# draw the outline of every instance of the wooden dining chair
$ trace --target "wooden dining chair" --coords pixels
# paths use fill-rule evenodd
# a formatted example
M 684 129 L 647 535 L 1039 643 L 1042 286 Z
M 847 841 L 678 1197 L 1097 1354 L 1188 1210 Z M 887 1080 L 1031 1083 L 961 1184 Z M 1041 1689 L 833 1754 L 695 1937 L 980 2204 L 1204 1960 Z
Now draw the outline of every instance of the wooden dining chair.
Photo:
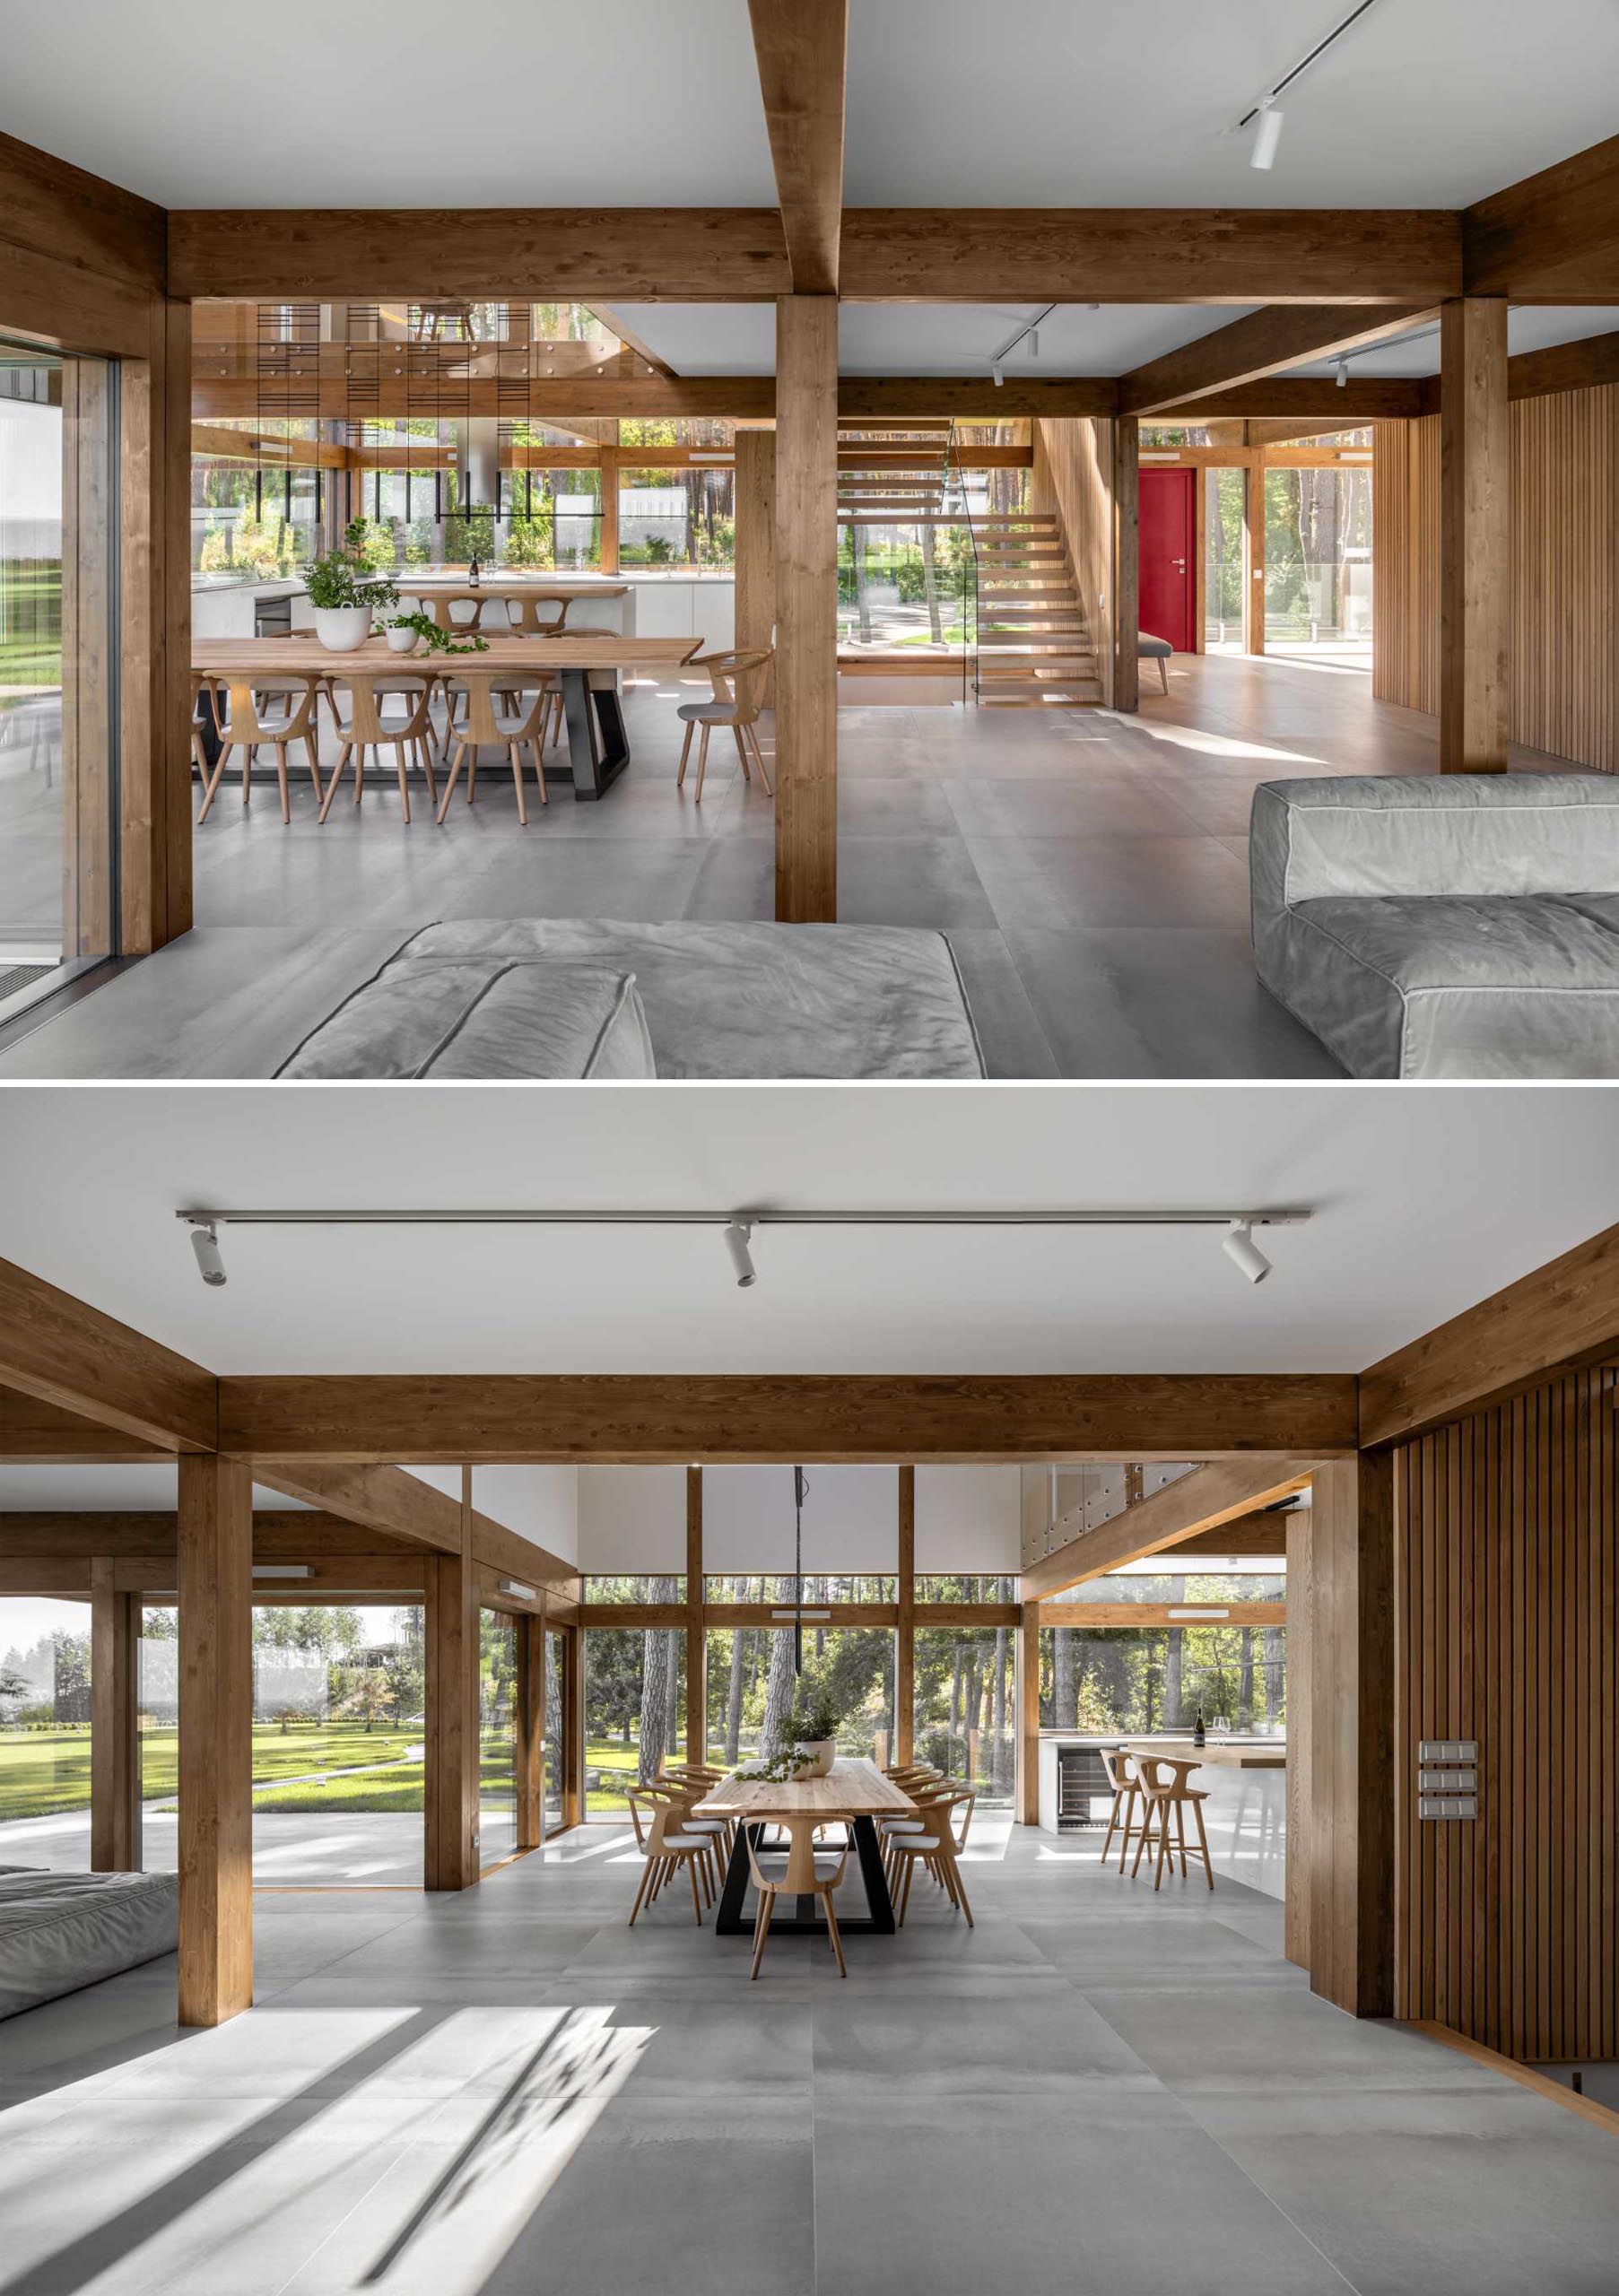
M 1153 1888 L 1159 1891 L 1167 1858 L 1172 1874 L 1174 1856 L 1178 1848 L 1182 1878 L 1188 1874 L 1188 1847 L 1202 1858 L 1209 1891 L 1214 1886 L 1202 1810 L 1207 1791 L 1189 1787 L 1189 1774 L 1199 1766 L 1195 1760 L 1143 1753 L 1135 1757 L 1145 1808 L 1130 1876 L 1135 1879 L 1153 1820 L 1159 1829 Z M 1184 1816 L 1188 1805 L 1193 1813 L 1198 1840 L 1188 1846 Z
M 339 787 L 345 764 L 353 762 L 354 783 L 353 803 L 358 805 L 361 800 L 365 752 L 369 747 L 376 756 L 384 744 L 393 746 L 405 824 L 411 821 L 406 752 L 426 778 L 430 804 L 436 801 L 437 792 L 432 766 L 431 676 L 352 671 L 335 673 L 332 700 L 341 745 L 337 764 L 329 782 L 318 820 L 324 824 Z M 403 717 L 386 717 L 384 703 L 389 697 L 403 697 L 406 705 Z M 344 717 L 336 687 L 347 687 L 350 711 Z
M 543 761 L 543 737 L 553 703 L 552 682 L 543 677 L 528 700 L 532 683 L 525 676 L 517 709 L 509 709 L 504 684 L 498 693 L 493 682 L 499 677 L 509 684 L 513 673 L 503 671 L 460 671 L 446 682 L 450 702 L 448 738 L 452 749 L 449 775 L 436 818 L 442 826 L 463 765 L 466 766 L 466 802 L 474 802 L 478 748 L 483 744 L 505 746 L 509 758 L 519 822 L 527 825 L 521 753 L 527 748 L 532 760 L 542 804 L 548 803 Z
M 707 668 L 710 678 L 713 698 L 707 702 L 681 704 L 676 714 L 686 728 L 677 774 L 677 787 L 683 786 L 693 734 L 701 730 L 694 801 L 701 802 L 710 733 L 717 726 L 731 728 L 745 779 L 751 779 L 750 749 L 766 795 L 773 794 L 756 733 L 764 682 L 774 656 L 771 650 L 734 651 L 695 657 L 684 666 Z
M 219 752 L 211 775 L 206 779 L 197 825 L 205 822 L 213 803 L 226 763 L 232 752 L 241 752 L 242 802 L 245 808 L 250 803 L 252 766 L 259 745 L 275 748 L 283 824 L 291 821 L 287 750 L 292 741 L 303 743 L 317 799 L 322 798 L 314 719 L 316 684 L 310 678 L 290 681 L 283 702 L 280 696 L 268 700 L 256 691 L 249 676 L 234 673 L 227 681 L 229 699 L 225 721 L 218 726 Z M 194 708 L 193 755 L 203 755 Z M 322 821 L 330 793 L 322 800 Z
M 758 1978 L 778 1895 L 814 1896 L 823 1903 L 829 1937 L 841 1979 L 848 1975 L 832 1896 L 845 1878 L 849 1851 L 847 1843 L 840 1850 L 823 1852 L 814 1849 L 812 1839 L 813 1821 L 794 1817 L 787 1821 L 790 1844 L 786 1853 L 762 1853 L 769 1857 L 768 1868 L 762 1865 L 755 1828 L 744 1828 L 750 1874 L 757 1897 L 752 1979 Z
M 690 1801 L 655 1787 L 640 1786 L 630 1789 L 631 1797 L 653 1805 L 650 1827 L 642 1844 L 643 1873 L 628 1922 L 632 1926 L 644 1905 L 654 1901 L 666 1882 L 683 1868 L 689 1874 L 695 1921 L 701 1925 L 705 1898 L 711 1899 L 716 1886 L 709 1867 L 713 1853 L 709 1836 L 686 1831 L 683 1822 L 690 1813 Z
M 958 1858 L 958 1848 L 950 1815 L 965 1796 L 956 1791 L 935 1796 L 922 1810 L 927 1830 L 919 1833 L 894 1831 L 888 1841 L 901 1874 L 901 1887 L 896 1907 L 897 1924 L 903 1926 L 916 1868 L 922 1864 L 946 1893 L 953 1908 L 964 1915 L 970 1928 L 975 1926 Z

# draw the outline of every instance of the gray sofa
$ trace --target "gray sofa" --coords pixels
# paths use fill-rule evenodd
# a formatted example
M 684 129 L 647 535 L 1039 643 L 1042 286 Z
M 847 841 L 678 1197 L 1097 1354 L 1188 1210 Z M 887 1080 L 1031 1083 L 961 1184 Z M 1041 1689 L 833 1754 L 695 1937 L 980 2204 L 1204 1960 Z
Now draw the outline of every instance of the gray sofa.
M 0 2020 L 176 1950 L 178 1940 L 178 1876 L 171 1873 L 58 1873 L 41 1869 L 0 1866 Z
M 1253 939 L 1259 979 L 1358 1078 L 1619 1078 L 1619 776 L 1517 773 L 1488 776 L 1328 778 L 1268 783 L 1254 792 L 1249 846 Z

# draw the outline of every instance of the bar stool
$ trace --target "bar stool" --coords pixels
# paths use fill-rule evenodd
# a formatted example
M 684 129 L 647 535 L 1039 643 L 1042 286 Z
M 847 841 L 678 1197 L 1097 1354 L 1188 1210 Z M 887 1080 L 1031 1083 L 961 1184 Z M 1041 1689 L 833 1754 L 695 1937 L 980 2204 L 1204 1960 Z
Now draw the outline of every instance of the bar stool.
M 1099 1754 L 1112 1796 L 1107 1831 L 1100 1854 L 1100 1862 L 1107 1862 L 1115 1831 L 1122 1831 L 1119 1871 L 1122 1874 L 1136 1820 L 1136 1807 L 1141 1788 L 1132 1755 L 1123 1747 L 1115 1750 L 1099 1749 Z
M 247 680 L 232 677 L 228 683 L 229 701 L 226 721 L 218 726 L 219 752 L 210 778 L 206 781 L 197 825 L 205 822 L 215 797 L 227 760 L 233 749 L 242 751 L 242 802 L 245 808 L 250 801 L 252 763 L 259 744 L 275 747 L 283 824 L 291 820 L 286 752 L 291 741 L 303 742 L 317 797 L 322 796 L 313 720 L 317 687 L 308 677 L 289 685 L 283 706 L 265 702 Z M 194 700 L 193 757 L 202 754 Z M 331 797 L 328 791 L 322 804 L 321 820 Z
M 778 1895 L 813 1895 L 823 1900 L 829 1935 L 841 1979 L 848 1976 L 832 1897 L 844 1880 L 849 1855 L 847 1844 L 840 1852 L 817 1853 L 814 1846 L 814 1820 L 805 1814 L 793 1813 L 779 1820 L 788 1831 L 789 1846 L 779 1872 L 773 1860 L 769 1873 L 760 1866 L 755 1827 L 744 1828 L 750 1873 L 759 1902 L 756 1913 L 752 1979 L 758 1976 Z
M 1192 1848 L 1202 1858 L 1210 1892 L 1214 1886 L 1201 1805 L 1208 1798 L 1206 1791 L 1189 1787 L 1188 1776 L 1199 1764 L 1194 1760 L 1140 1753 L 1135 1757 L 1145 1808 L 1130 1877 L 1135 1879 L 1154 1817 L 1158 1822 L 1159 1836 L 1153 1884 L 1155 1892 L 1160 1887 L 1167 1857 L 1172 1874 L 1175 1850 L 1179 1848 L 1182 1878 L 1188 1874 L 1185 1808 L 1192 1807 L 1198 1840 Z M 1172 1840 L 1169 1826 L 1171 1813 L 1175 1822 L 1175 1837 Z

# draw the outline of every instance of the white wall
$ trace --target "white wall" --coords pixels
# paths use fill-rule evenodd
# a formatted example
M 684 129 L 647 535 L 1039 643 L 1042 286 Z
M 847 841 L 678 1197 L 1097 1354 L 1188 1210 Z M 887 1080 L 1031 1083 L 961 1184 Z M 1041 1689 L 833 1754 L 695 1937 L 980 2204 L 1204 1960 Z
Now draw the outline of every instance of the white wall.
M 1016 1465 L 989 1464 L 939 1466 L 919 1465 L 916 1471 L 915 1566 L 919 1573 L 962 1574 L 1017 1573 L 1020 1564 L 1021 1477 Z
M 585 1465 L 579 1467 L 579 1546 L 576 1559 L 586 1574 L 678 1574 L 685 1570 L 685 1468 L 679 1466 Z
M 541 1545 L 567 1562 L 579 1560 L 579 1468 L 567 1465 L 476 1465 L 473 1472 L 473 1502 L 476 1510 Z M 461 1470 L 458 1465 L 413 1465 L 406 1470 L 457 1500 L 461 1493 Z
M 805 1470 L 808 1487 L 804 1511 L 803 1559 L 806 1573 L 892 1573 L 898 1565 L 898 1469 L 891 1465 L 812 1465 Z M 793 1468 L 788 1465 L 708 1467 L 704 1473 L 704 1564 L 709 1573 L 792 1572 L 794 1554 Z

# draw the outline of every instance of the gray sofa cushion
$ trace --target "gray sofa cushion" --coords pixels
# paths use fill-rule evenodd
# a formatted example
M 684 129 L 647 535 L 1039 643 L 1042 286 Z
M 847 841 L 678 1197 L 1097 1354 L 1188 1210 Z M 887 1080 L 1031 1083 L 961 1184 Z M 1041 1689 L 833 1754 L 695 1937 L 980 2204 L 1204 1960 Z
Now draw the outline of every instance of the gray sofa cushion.
M 383 969 L 337 1007 L 275 1073 L 287 1079 L 645 1079 L 657 1074 L 633 975 L 607 965 L 507 961 L 481 955 L 461 963 Z
M 0 2019 L 176 1950 L 178 1939 L 178 1876 L 173 1874 L 56 1873 L 25 1868 L 0 1867 Z
M 1612 1077 L 1619 1075 L 1619 778 L 1570 774 L 1307 779 L 1266 785 L 1255 793 L 1249 845 L 1254 945 L 1260 979 L 1359 1077 Z
M 1301 902 L 1287 921 L 1284 1000 L 1359 1077 L 1619 1077 L 1619 935 L 1586 915 L 1577 902 L 1538 897 L 1319 900 Z
M 975 1030 L 948 941 L 937 932 L 899 927 L 763 924 L 662 924 L 570 919 L 474 920 L 437 923 L 413 935 L 384 977 L 420 970 L 424 963 L 567 961 L 633 970 L 661 1078 L 978 1079 L 986 1073 Z

